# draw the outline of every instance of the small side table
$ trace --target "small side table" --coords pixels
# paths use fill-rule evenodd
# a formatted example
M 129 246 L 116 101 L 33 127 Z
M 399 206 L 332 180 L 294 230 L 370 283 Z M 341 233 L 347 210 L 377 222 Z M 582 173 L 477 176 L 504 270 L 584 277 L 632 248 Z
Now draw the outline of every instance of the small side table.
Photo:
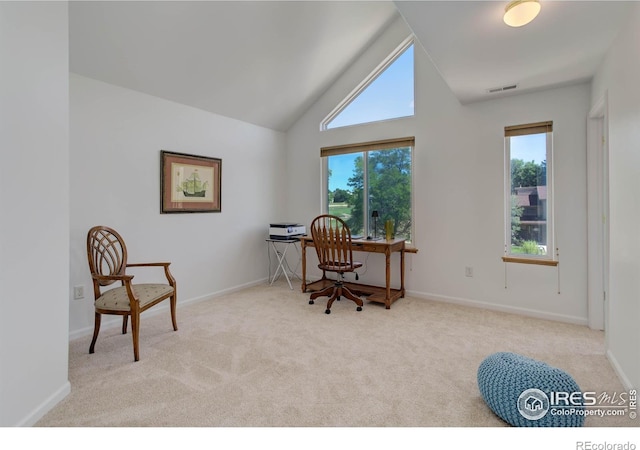
M 301 256 L 300 251 L 296 244 L 300 240 L 296 238 L 286 239 L 276 239 L 268 238 L 266 240 L 268 247 L 269 271 L 269 280 L 271 286 L 282 273 L 285 277 L 289 285 L 290 289 L 293 289 L 289 275 L 292 277 L 297 277 L 294 270 L 291 269 L 286 258 L 286 254 L 289 247 L 291 246 L 295 247 L 298 253 L 298 259 L 300 262 Z M 271 250 L 275 253 L 278 262 L 276 270 L 273 276 L 271 274 Z

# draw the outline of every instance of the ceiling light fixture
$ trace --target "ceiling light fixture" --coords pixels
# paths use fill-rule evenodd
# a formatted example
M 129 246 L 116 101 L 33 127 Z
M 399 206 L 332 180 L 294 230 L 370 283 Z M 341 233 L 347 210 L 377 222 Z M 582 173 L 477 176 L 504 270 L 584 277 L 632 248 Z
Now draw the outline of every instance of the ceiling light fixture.
M 516 0 L 510 2 L 506 7 L 503 19 L 506 24 L 512 27 L 520 27 L 525 25 L 532 21 L 538 14 L 540 12 L 541 6 L 538 0 Z

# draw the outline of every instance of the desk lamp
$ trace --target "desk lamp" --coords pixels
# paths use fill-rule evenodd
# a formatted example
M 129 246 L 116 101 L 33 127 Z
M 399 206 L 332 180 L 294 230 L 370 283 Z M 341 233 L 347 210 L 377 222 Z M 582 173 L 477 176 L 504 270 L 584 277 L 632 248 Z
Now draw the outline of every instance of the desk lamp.
M 372 217 L 374 221 L 374 238 L 372 239 L 376 240 L 377 238 L 377 219 L 379 216 L 378 212 L 377 210 L 373 210 L 372 213 Z

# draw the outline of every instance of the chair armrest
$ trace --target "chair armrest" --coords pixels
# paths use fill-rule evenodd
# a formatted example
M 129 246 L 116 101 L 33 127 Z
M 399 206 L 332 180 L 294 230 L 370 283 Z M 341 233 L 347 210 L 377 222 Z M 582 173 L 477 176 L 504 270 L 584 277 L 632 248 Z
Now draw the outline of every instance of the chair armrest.
M 153 263 L 127 263 L 125 267 L 163 267 L 164 269 L 165 275 L 170 286 L 172 286 L 175 290 L 176 286 L 176 282 L 169 269 L 170 262 L 155 262 Z
M 92 274 L 92 278 L 96 281 L 100 282 L 103 281 L 107 281 L 111 282 L 116 281 L 128 282 L 135 277 L 132 275 L 110 275 L 112 276 L 102 275 Z
M 170 262 L 155 262 L 153 263 L 128 263 L 127 262 L 126 267 L 140 267 L 149 266 L 147 267 L 160 266 L 165 267 L 171 264 Z
M 135 277 L 132 275 L 104 275 L 92 274 L 94 293 L 96 300 L 101 294 L 101 287 L 106 287 L 114 282 L 119 281 L 126 287 L 129 297 L 134 301 L 138 300 L 131 288 L 131 280 Z
M 102 293 L 101 292 L 100 286 L 106 286 L 115 281 L 121 281 L 126 290 L 131 303 L 131 308 L 138 307 L 139 300 L 133 288 L 131 281 L 134 277 L 133 275 L 108 275 L 110 276 L 103 275 L 91 274 L 94 281 L 94 291 L 96 300 Z

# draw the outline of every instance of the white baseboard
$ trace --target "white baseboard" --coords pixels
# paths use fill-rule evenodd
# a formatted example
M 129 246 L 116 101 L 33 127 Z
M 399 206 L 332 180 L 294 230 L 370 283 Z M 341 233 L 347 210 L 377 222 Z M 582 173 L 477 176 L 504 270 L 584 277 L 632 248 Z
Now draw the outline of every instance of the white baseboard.
M 413 291 L 406 291 L 407 295 L 414 297 L 441 302 L 480 308 L 495 311 L 515 314 L 542 319 L 581 325 L 588 325 L 588 319 L 586 318 L 546 312 L 524 308 L 515 307 L 484 302 L 468 299 L 440 295 Z
M 71 390 L 71 386 L 69 380 L 37 407 L 27 416 L 15 425 L 18 427 L 28 427 L 32 426 L 53 408 L 69 394 Z
M 638 388 L 633 386 L 630 380 L 626 375 L 612 352 L 608 348 L 606 351 L 607 360 L 608 359 L 621 382 L 626 390 L 636 389 Z

